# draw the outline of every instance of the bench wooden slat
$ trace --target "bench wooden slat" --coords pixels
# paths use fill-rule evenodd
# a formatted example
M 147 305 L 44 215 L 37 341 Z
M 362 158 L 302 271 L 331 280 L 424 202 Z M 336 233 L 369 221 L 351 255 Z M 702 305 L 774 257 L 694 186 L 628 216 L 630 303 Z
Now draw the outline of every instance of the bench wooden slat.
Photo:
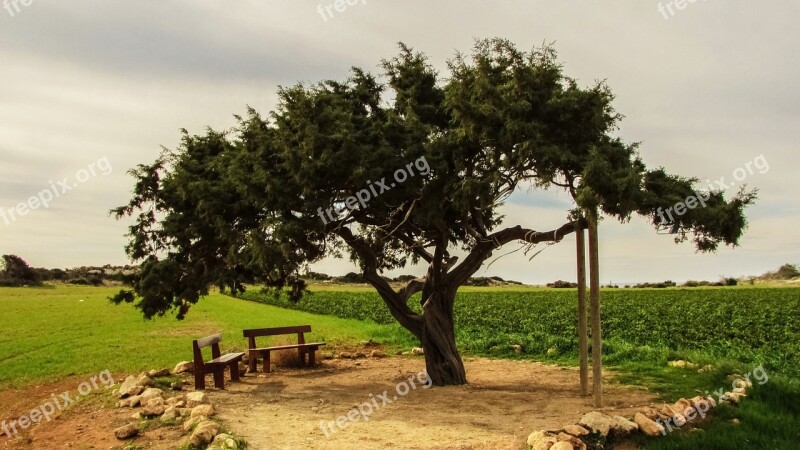
M 241 359 L 246 354 L 242 352 L 240 353 L 229 353 L 225 354 L 220 357 L 204 363 L 205 365 L 224 364 L 229 364 L 232 360 Z
M 299 333 L 311 333 L 311 325 L 304 325 L 302 326 L 296 326 L 284 327 L 270 328 L 254 329 L 244 330 L 243 333 L 244 337 L 255 337 L 270 336 Z
M 266 351 L 292 349 L 297 348 L 318 347 L 326 345 L 325 343 L 308 343 L 306 344 L 296 344 L 279 346 L 258 348 L 253 348 L 248 350 L 255 351 Z
M 314 367 L 315 363 L 315 355 L 320 346 L 324 346 L 325 342 L 310 343 L 306 343 L 304 334 L 311 332 L 311 325 L 294 326 L 243 330 L 243 336 L 248 339 L 249 368 L 252 372 L 256 372 L 257 362 L 258 359 L 263 359 L 263 369 L 264 373 L 270 373 L 270 354 L 274 351 L 297 349 L 304 365 L 307 357 L 308 359 L 308 366 Z M 292 344 L 258 348 L 256 342 L 256 338 L 260 337 L 284 335 L 290 335 L 297 334 L 297 344 Z
M 221 343 L 221 335 L 219 334 L 214 335 L 199 339 L 195 341 L 198 347 L 201 348 L 207 347 L 211 345 Z

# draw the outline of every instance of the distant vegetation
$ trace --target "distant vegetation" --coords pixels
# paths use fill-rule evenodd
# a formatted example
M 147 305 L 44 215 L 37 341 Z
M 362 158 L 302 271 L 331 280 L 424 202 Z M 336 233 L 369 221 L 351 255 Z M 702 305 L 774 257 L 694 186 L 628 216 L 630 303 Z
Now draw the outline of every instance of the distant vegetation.
M 778 270 L 766 273 L 762 275 L 738 278 L 730 277 L 722 277 L 719 281 L 689 280 L 679 286 L 676 282 L 669 280 L 661 282 L 647 282 L 623 286 L 626 288 L 657 288 L 684 287 L 688 288 L 701 287 L 716 287 L 735 286 L 748 283 L 753 285 L 757 282 L 767 283 L 771 281 L 783 281 L 796 279 L 800 278 L 800 270 L 796 265 L 787 263 L 781 266 Z M 578 288 L 577 283 L 560 280 L 545 285 L 549 288 Z M 609 285 L 605 288 L 615 288 L 620 286 L 613 285 Z
M 309 281 L 317 281 L 347 284 L 362 284 L 366 283 L 362 275 L 357 273 L 351 272 L 343 276 L 336 277 L 325 274 L 309 271 L 302 277 Z M 468 286 L 478 286 L 523 285 L 523 283 L 511 280 L 505 280 L 497 275 L 492 277 L 472 277 L 463 285 Z M 419 277 L 412 275 L 401 275 L 395 278 L 383 277 L 386 281 L 393 283 L 405 283 Z
M 27 262 L 21 258 L 15 255 L 2 255 L 2 270 L 0 270 L 0 286 L 12 287 L 25 286 L 35 286 L 41 284 L 41 278 L 34 269 L 30 268 Z
M 67 269 L 32 268 L 24 259 L 16 255 L 3 255 L 0 269 L 0 286 L 12 287 L 33 286 L 38 286 L 45 282 L 61 283 L 96 286 L 127 283 L 129 278 L 139 270 L 137 266 L 85 266 Z
M 796 278 L 800 278 L 800 270 L 798 270 L 797 266 L 793 264 L 785 264 L 776 271 L 774 272 L 768 272 L 763 275 L 759 278 L 767 280 L 787 280 Z

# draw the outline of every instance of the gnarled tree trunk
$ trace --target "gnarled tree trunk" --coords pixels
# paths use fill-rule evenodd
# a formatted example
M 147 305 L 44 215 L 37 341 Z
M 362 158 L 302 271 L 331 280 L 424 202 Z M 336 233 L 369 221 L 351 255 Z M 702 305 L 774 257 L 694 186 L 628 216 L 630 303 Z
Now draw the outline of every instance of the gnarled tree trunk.
M 434 293 L 424 305 L 423 324 L 420 338 L 425 355 L 427 371 L 432 383 L 437 386 L 456 385 L 462 385 L 467 383 L 465 369 L 456 345 L 453 318 L 453 304 L 454 294 L 446 294 Z

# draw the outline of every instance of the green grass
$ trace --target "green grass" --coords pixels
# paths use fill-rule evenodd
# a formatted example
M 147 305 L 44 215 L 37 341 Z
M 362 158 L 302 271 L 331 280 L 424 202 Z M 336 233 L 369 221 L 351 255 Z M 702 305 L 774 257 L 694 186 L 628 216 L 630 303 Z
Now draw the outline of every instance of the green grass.
M 638 443 L 648 450 L 691 450 L 695 449 L 714 450 L 751 449 L 797 450 L 800 440 L 800 384 L 798 381 L 781 376 L 771 376 L 768 382 L 762 385 L 756 383 L 754 388 L 748 391 L 748 396 L 739 407 L 721 405 L 713 410 L 713 420 L 707 421 L 701 425 L 702 432 L 673 432 L 664 437 L 640 438 Z M 720 381 L 717 387 L 730 386 L 729 382 Z M 734 418 L 738 420 L 738 424 L 733 423 Z
M 667 402 L 730 386 L 729 373 L 746 373 L 764 361 L 770 376 L 769 383 L 757 386 L 739 408 L 721 407 L 714 409 L 715 419 L 702 424 L 704 433 L 679 432 L 640 441 L 645 448 L 663 450 L 763 448 L 792 450 L 800 440 L 800 321 L 800 289 L 739 288 L 712 289 L 612 289 L 603 291 L 604 362 L 619 372 L 616 383 L 644 385 Z M 169 316 L 146 322 L 131 305 L 112 306 L 106 298 L 118 289 L 71 286 L 35 288 L 0 288 L 0 306 L 5 320 L 0 332 L 0 389 L 67 377 L 91 375 L 106 369 L 118 374 L 172 366 L 178 361 L 191 359 L 191 340 L 222 331 L 224 349 L 244 349 L 241 329 L 310 323 L 315 331 L 309 338 L 326 341 L 332 347 L 372 340 L 389 345 L 389 350 L 416 345 L 412 336 L 395 323 L 375 293 L 363 287 L 346 292 L 342 286 L 316 287 L 317 293 L 296 305 L 263 296 L 255 289 L 244 295 L 253 302 L 213 294 L 194 306 L 183 322 Z M 465 354 L 546 360 L 572 365 L 577 364 L 575 291 L 517 287 L 505 289 L 465 288 L 456 305 L 457 341 Z M 676 358 L 715 366 L 708 372 L 667 367 L 667 362 Z M 522 344 L 526 352 L 518 357 L 508 345 Z M 729 421 L 734 418 L 741 420 L 737 426 Z
M 192 359 L 191 340 L 221 331 L 223 349 L 243 349 L 247 345 L 241 334 L 243 329 L 304 324 L 313 325 L 310 339 L 324 341 L 333 346 L 369 340 L 394 345 L 412 346 L 411 336 L 397 325 L 382 325 L 288 310 L 235 299 L 221 295 L 211 295 L 194 306 L 185 320 L 179 321 L 172 317 L 164 317 L 149 321 L 143 319 L 139 311 L 129 305 L 113 306 L 106 298 L 119 289 L 72 286 L 37 288 L 0 288 L 0 307 L 3 312 L 3 325 L 0 329 L 0 389 L 23 386 L 35 382 L 55 380 L 70 376 L 95 374 L 107 369 L 114 373 L 129 373 L 164 367 L 172 368 L 179 361 Z

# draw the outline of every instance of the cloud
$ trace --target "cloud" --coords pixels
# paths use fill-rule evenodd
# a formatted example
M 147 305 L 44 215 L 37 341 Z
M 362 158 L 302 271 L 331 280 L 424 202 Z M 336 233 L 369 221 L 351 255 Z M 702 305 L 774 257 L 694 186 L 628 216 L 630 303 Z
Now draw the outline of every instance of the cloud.
M 11 225 L 0 224 L 0 252 L 19 254 L 38 266 L 124 263 L 125 224 L 107 216 L 108 208 L 127 202 L 132 185 L 126 169 L 154 159 L 162 146 L 175 147 L 181 127 L 198 134 L 207 126 L 222 130 L 234 125 L 233 114 L 242 113 L 248 104 L 265 113 L 275 107 L 277 86 L 346 77 L 353 65 L 377 73 L 380 60 L 395 55 L 400 40 L 425 53 L 445 78 L 447 60 L 458 51 L 468 52 L 476 38 L 503 36 L 526 48 L 553 41 L 567 72 L 585 86 L 605 79 L 617 96 L 614 106 L 625 116 L 618 134 L 628 141 L 642 141 L 641 154 L 647 165 L 703 179 L 724 176 L 762 153 L 770 161 L 770 172 L 745 180 L 760 191 L 758 204 L 749 210 L 751 226 L 740 248 L 721 251 L 719 255 L 696 255 L 690 245 L 675 246 L 669 236 L 659 236 L 640 218 L 628 224 L 602 223 L 603 280 L 715 278 L 720 274 L 757 273 L 798 258 L 786 242 L 800 211 L 797 174 L 800 107 L 800 59 L 792 58 L 799 33 L 795 23 L 800 6 L 794 2 L 747 3 L 699 2 L 665 21 L 653 3 L 616 0 L 576 6 L 562 2 L 507 1 L 377 2 L 351 7 L 324 22 L 316 8 L 331 2 L 261 2 L 250 0 L 230 4 L 208 0 L 116 3 L 97 0 L 79 0 L 68 2 L 34 2 L 12 17 L 0 9 L 0 81 L 0 207 L 9 207 L 105 155 L 114 166 L 113 174 L 87 182 L 45 210 L 35 211 Z M 501 258 L 485 273 L 534 283 L 569 278 L 573 272 L 573 250 L 567 239 L 530 261 L 519 252 Z M 520 190 L 507 199 L 505 225 L 523 224 L 540 230 L 561 224 L 573 202 L 564 193 Z M 326 260 L 323 271 L 342 274 L 354 269 L 347 262 Z

